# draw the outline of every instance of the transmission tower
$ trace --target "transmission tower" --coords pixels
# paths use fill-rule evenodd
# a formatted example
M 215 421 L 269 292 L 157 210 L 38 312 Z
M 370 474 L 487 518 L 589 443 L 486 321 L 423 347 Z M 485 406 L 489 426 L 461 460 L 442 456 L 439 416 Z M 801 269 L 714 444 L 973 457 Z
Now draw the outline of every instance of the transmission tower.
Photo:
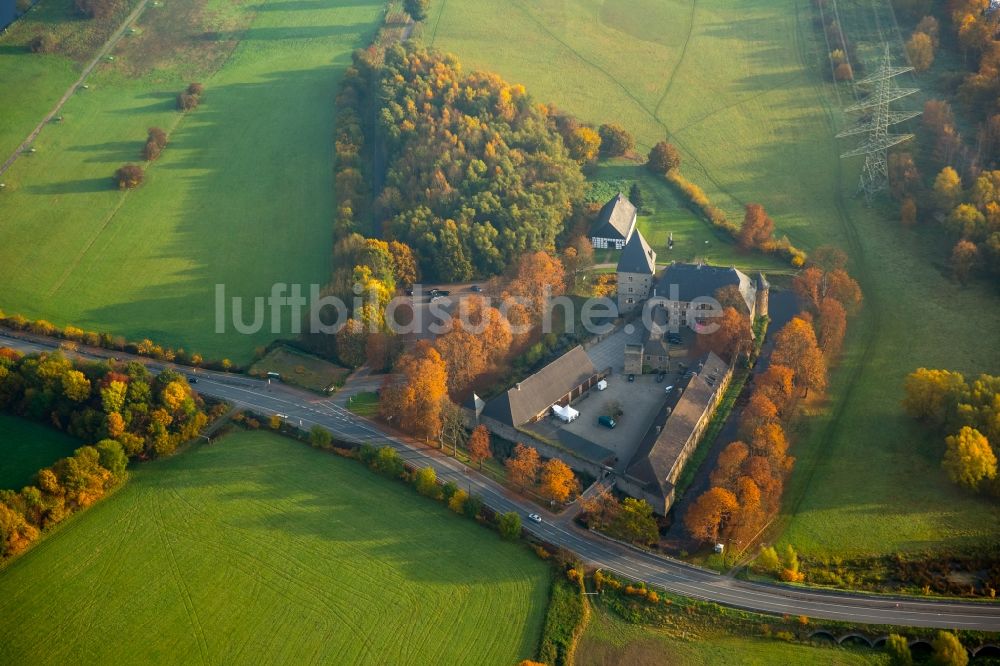
M 875 71 L 854 84 L 869 90 L 867 96 L 861 101 L 845 109 L 846 112 L 863 114 L 856 125 L 837 134 L 838 138 L 853 136 L 864 136 L 864 142 L 856 148 L 842 154 L 841 159 L 865 155 L 865 160 L 860 179 L 858 190 L 870 201 L 875 194 L 886 189 L 888 181 L 887 153 L 889 148 L 913 138 L 913 134 L 889 134 L 889 127 L 918 116 L 920 112 L 899 112 L 891 110 L 890 103 L 917 92 L 917 88 L 900 88 L 895 84 L 894 77 L 912 71 L 913 67 L 893 67 L 888 45 L 886 45 L 882 62 Z

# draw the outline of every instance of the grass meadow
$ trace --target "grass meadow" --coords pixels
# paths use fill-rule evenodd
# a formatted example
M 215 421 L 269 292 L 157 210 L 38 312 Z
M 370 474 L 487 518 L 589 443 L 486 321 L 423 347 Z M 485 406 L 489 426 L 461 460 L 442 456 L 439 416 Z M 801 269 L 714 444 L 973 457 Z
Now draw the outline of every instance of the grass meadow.
M 500 541 L 499 536 L 400 485 L 374 475 L 362 466 L 265 432 L 234 434 L 171 459 L 140 465 L 124 489 L 70 520 L 0 573 L 0 663 L 262 663 L 412 664 L 463 663 L 509 665 L 532 656 L 538 641 L 550 584 L 550 570 L 525 547 Z
M 887 664 L 886 654 L 867 649 L 852 649 L 791 644 L 780 640 L 740 636 L 716 630 L 708 630 L 698 635 L 678 630 L 668 630 L 630 623 L 594 604 L 590 621 L 576 649 L 576 666 L 611 666 L 625 663 L 635 666 L 667 666 L 678 665 L 691 666 L 725 664 L 744 666 L 767 666 L 773 664 L 822 664 L 826 666 L 851 666 L 865 664 Z
M 1000 327 L 1000 302 L 983 285 L 962 287 L 948 279 L 941 263 L 940 236 L 930 230 L 902 231 L 890 210 L 866 207 L 853 197 L 859 164 L 838 159 L 844 147 L 833 135 L 847 123 L 839 109 L 851 95 L 823 80 L 823 51 L 811 28 L 811 3 L 801 0 L 748 0 L 735 9 L 727 0 L 640 0 L 628 3 L 596 3 L 589 0 L 550 2 L 467 0 L 435 4 L 423 36 L 437 47 L 455 53 L 467 68 L 489 69 L 525 86 L 535 95 L 593 123 L 618 122 L 634 133 L 641 153 L 666 135 L 683 150 L 683 171 L 737 220 L 745 202 L 763 202 L 781 233 L 806 250 L 826 243 L 842 246 L 852 257 L 851 269 L 867 294 L 865 310 L 853 323 L 845 353 L 826 401 L 798 426 L 798 441 L 792 452 L 798 459 L 782 519 L 783 537 L 811 555 L 859 556 L 971 546 L 996 538 L 1000 507 L 951 487 L 939 468 L 944 442 L 905 419 L 899 407 L 903 378 L 917 366 L 946 367 L 967 373 L 1000 372 L 1000 346 L 991 343 Z M 663 235 L 681 222 L 668 213 L 639 222 L 663 257 Z M 499 44 L 490 36 L 502 24 L 505 37 Z M 725 263 L 726 252 L 708 258 Z
M 0 305 L 7 312 L 139 338 L 150 337 L 161 343 L 240 362 L 275 337 L 268 324 L 256 335 L 240 335 L 228 323 L 226 335 L 215 334 L 215 284 L 225 284 L 228 296 L 267 296 L 273 283 L 324 283 L 329 277 L 334 203 L 332 193 L 332 102 L 339 75 L 349 63 L 351 51 L 371 40 L 383 7 L 378 0 L 352 2 L 279 0 L 265 5 L 219 0 L 196 0 L 190 3 L 151 3 L 137 22 L 137 33 L 124 38 L 115 49 L 115 61 L 102 63 L 63 111 L 64 122 L 46 127 L 34 144 L 38 152 L 21 157 L 4 176 L 8 188 L 0 195 L 0 276 L 5 286 Z M 160 126 L 170 133 L 170 144 L 158 161 L 147 166 L 146 183 L 133 192 L 114 189 L 112 173 L 125 162 L 139 162 L 149 126 Z M 185 115 L 175 110 L 175 96 L 193 79 L 206 85 L 201 107 Z M 0 54 L 37 68 L 65 66 L 56 55 L 37 62 L 35 56 L 8 46 L 2 38 Z M 4 75 L 0 118 L 19 96 L 10 94 Z M 47 85 L 57 89 L 63 81 L 53 74 Z
M 59 459 L 70 455 L 84 443 L 56 430 L 27 420 L 0 413 L 0 489 L 8 489 L 17 490 L 31 483 L 36 473 L 41 469 L 50 465 Z

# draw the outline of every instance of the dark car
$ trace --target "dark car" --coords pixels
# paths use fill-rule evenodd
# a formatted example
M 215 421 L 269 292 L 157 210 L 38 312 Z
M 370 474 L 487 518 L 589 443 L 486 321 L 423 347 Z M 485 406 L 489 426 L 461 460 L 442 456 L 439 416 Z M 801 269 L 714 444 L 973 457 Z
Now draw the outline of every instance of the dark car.
M 629 374 L 627 378 L 627 381 L 631 383 L 635 381 L 635 375 L 633 374 Z
M 665 380 L 666 374 L 662 372 L 661 372 L 656 376 L 656 381 L 657 383 L 661 383 Z
M 448 296 L 451 292 L 447 290 L 442 290 L 438 289 L 440 290 L 434 290 L 436 291 L 436 295 L 443 296 Z
M 189 384 L 194 384 L 198 383 L 198 379 L 194 376 L 190 375 L 189 374 L 188 379 Z
M 478 285 L 473 285 L 470 287 L 470 291 L 477 293 L 482 292 L 482 288 Z
M 682 339 L 679 335 L 675 334 L 671 334 L 667 336 L 668 342 L 675 345 L 679 345 L 682 344 Z

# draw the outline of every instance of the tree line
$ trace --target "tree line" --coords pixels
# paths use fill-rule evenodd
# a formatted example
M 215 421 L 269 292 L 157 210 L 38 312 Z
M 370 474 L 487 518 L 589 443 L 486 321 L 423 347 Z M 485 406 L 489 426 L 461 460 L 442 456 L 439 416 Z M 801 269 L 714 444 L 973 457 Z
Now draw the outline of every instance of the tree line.
M 847 314 L 856 312 L 862 301 L 861 289 L 845 270 L 847 256 L 837 249 L 823 247 L 816 250 L 810 258 L 810 265 L 793 279 L 793 288 L 803 309 L 777 332 L 766 371 L 754 376 L 748 399 L 739 416 L 739 439 L 730 443 L 720 452 L 710 476 L 710 487 L 689 506 L 684 516 L 684 524 L 690 536 L 698 541 L 715 543 L 722 539 L 746 546 L 778 512 L 786 479 L 794 465 L 794 458 L 788 454 L 789 443 L 784 424 L 793 414 L 797 403 L 811 391 L 817 393 L 825 391 L 829 367 L 839 355 L 846 330 Z M 792 550 L 784 566 L 773 566 L 787 580 L 801 580 L 797 558 Z
M 57 352 L 26 355 L 7 348 L 0 348 L 0 411 L 46 423 L 83 441 L 98 442 L 93 446 L 85 446 L 36 475 L 35 483 L 18 491 L 0 490 L 0 556 L 12 555 L 22 550 L 43 530 L 96 501 L 123 480 L 128 457 L 144 459 L 172 454 L 180 443 L 194 437 L 208 421 L 201 398 L 192 391 L 183 375 L 168 369 L 155 376 L 138 362 L 121 363 L 71 361 Z
M 1000 183 L 1000 116 L 995 105 L 1000 97 L 1000 41 L 997 36 L 1000 17 L 985 0 L 956 0 L 935 5 L 921 0 L 907 0 L 897 3 L 914 26 L 907 43 L 907 57 L 918 72 L 932 68 L 937 50 L 946 49 L 956 56 L 948 62 L 962 62 L 966 68 L 947 79 L 939 76 L 936 83 L 949 94 L 949 99 L 932 99 L 925 101 L 916 146 L 895 151 L 889 157 L 890 193 L 899 205 L 899 220 L 905 228 L 921 223 L 932 225 L 948 243 L 952 275 L 963 284 L 977 273 L 992 278 L 1000 274 L 1000 195 L 996 191 Z M 970 128 L 965 136 L 959 127 Z
M 139 341 L 130 341 L 121 336 L 106 332 L 87 331 L 71 325 L 60 328 L 45 319 L 31 320 L 19 314 L 7 315 L 0 311 L 0 326 L 13 330 L 62 339 L 71 348 L 78 344 L 110 350 L 119 351 L 178 364 L 228 372 L 237 372 L 241 370 L 226 357 L 220 360 L 206 359 L 200 354 L 180 348 L 175 349 L 158 344 L 147 338 Z
M 967 380 L 961 373 L 939 369 L 919 368 L 907 377 L 904 384 L 903 408 L 908 415 L 944 435 L 945 447 L 941 465 L 951 482 L 974 492 L 1000 499 L 1000 476 L 997 472 L 997 460 L 1000 444 L 1000 377 L 984 374 L 973 380 Z

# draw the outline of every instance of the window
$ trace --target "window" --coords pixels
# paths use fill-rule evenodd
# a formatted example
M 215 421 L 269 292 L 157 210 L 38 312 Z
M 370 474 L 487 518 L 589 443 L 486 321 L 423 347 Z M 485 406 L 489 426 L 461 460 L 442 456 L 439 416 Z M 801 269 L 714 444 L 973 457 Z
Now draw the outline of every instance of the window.
M 633 288 L 631 287 L 629 287 L 628 290 L 629 293 L 633 293 Z
M 628 278 L 628 281 L 631 282 L 633 281 L 633 276 L 630 275 Z

